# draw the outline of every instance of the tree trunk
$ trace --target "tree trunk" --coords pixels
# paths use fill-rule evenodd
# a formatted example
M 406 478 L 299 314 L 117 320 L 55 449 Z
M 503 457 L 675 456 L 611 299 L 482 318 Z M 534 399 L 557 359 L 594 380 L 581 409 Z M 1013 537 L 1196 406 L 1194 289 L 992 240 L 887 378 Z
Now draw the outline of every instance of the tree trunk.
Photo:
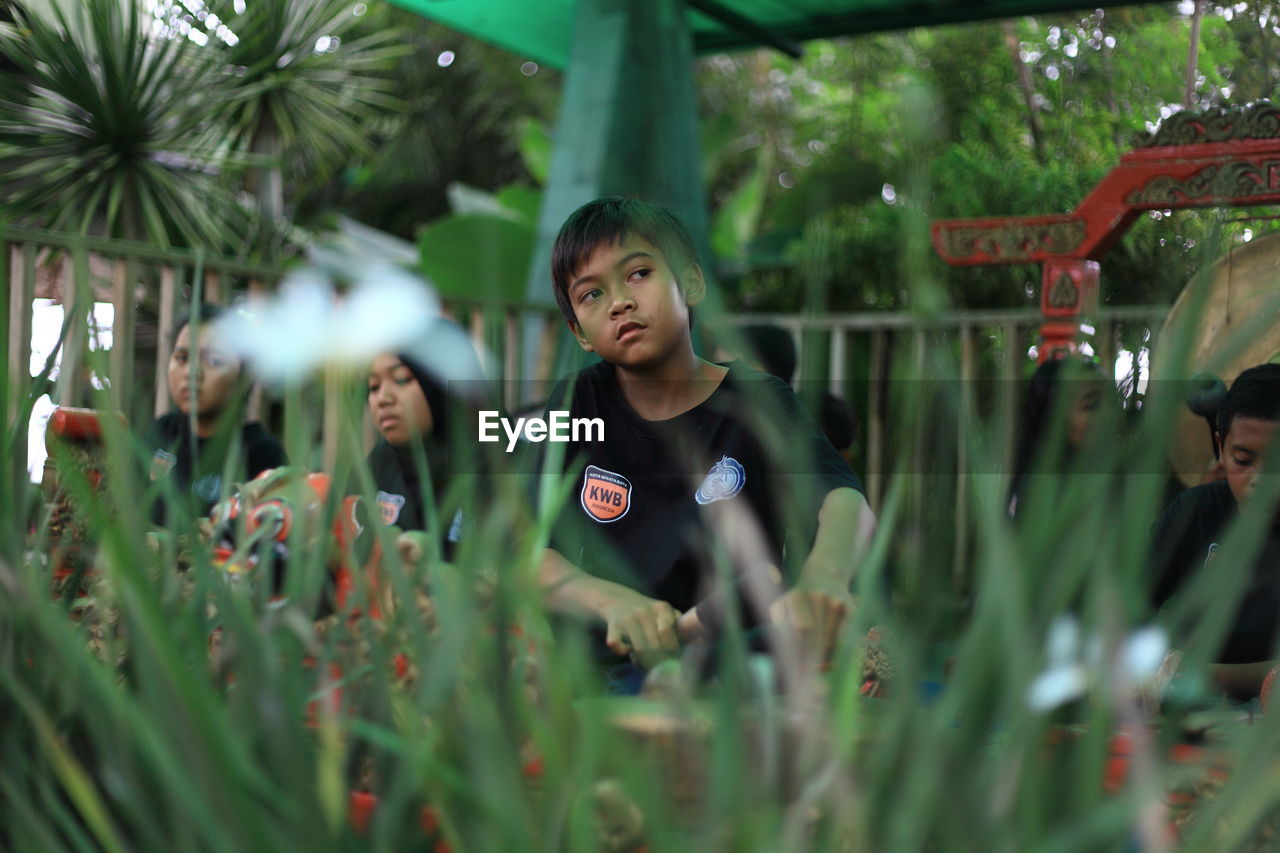
M 266 165 L 257 167 L 255 193 L 260 213 L 264 221 L 274 226 L 284 218 L 283 183 L 280 160 L 282 155 L 280 135 L 274 121 L 264 112 L 251 146 L 253 153 L 266 159 Z
M 1195 0 L 1194 10 L 1192 15 L 1190 40 L 1183 105 L 1185 109 L 1190 109 L 1193 105 L 1197 71 L 1201 19 L 1203 8 L 1203 0 Z
M 1005 42 L 1011 56 L 1017 75 L 1027 112 L 1029 128 L 1037 161 L 1043 164 L 1044 160 L 1043 151 L 1042 135 L 1034 98 L 1035 94 L 1030 69 L 1022 59 L 1019 41 L 1014 22 L 1006 19 L 1002 24 Z

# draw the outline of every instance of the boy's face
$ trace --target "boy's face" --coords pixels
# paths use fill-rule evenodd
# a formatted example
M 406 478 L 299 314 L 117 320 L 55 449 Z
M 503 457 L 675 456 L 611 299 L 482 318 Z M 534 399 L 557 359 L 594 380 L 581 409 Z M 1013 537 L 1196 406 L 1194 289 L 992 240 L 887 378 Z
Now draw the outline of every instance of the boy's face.
M 194 347 L 192 343 L 189 324 L 178 333 L 168 367 L 168 384 L 171 397 L 180 411 L 189 416 L 194 403 L 197 419 L 206 420 L 217 417 L 226 407 L 235 388 L 241 372 L 241 365 L 234 355 L 217 340 L 210 326 L 201 326 Z
M 566 291 L 578 321 L 569 325 L 584 350 L 597 353 L 607 362 L 626 369 L 641 370 L 659 365 L 683 345 L 689 347 L 689 307 L 701 299 L 705 288 L 700 269 L 695 264 L 680 272 L 679 279 L 660 250 L 641 237 L 627 235 L 617 243 L 598 246 L 574 275 Z
M 1253 417 L 1237 416 L 1231 420 L 1226 435 L 1220 437 L 1220 452 L 1226 479 L 1237 502 L 1241 502 L 1248 498 L 1261 471 L 1263 457 L 1270 444 L 1277 425 L 1276 421 Z

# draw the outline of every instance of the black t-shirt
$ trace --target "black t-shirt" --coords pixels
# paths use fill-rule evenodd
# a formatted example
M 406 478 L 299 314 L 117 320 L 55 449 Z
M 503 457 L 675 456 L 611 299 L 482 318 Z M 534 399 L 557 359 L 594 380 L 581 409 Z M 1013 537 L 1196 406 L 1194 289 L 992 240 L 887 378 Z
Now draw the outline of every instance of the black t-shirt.
M 846 486 L 862 492 L 860 481 L 819 430 L 785 382 L 734 361 L 711 397 L 687 412 L 665 421 L 644 421 L 626 402 L 610 364 L 601 362 L 576 373 L 568 405 L 564 405 L 570 382 L 562 382 L 552 395 L 547 411 L 568 410 L 571 418 L 598 418 L 603 423 L 604 441 L 571 441 L 565 444 L 565 468 L 577 477 L 553 534 L 552 546 L 587 573 L 617 581 L 683 611 L 699 603 L 699 618 L 712 627 L 722 620 L 718 596 L 707 598 L 716 587 L 713 542 L 731 552 L 750 539 L 735 534 L 725 543 L 713 525 L 735 522 L 734 509 L 746 509 L 745 517 L 758 522 L 769 562 L 785 571 L 802 561 L 811 546 L 821 502 L 832 489 Z M 773 595 L 781 594 L 782 577 L 775 577 Z M 743 610 L 748 625 L 761 617 Z
M 1165 510 L 1155 527 L 1153 602 L 1158 607 L 1171 598 L 1200 570 L 1212 571 L 1219 561 L 1231 558 L 1219 548 L 1230 525 L 1238 516 L 1238 505 L 1226 481 L 1190 488 L 1179 495 Z M 1220 663 L 1245 663 L 1271 659 L 1276 656 L 1277 620 L 1280 615 L 1280 529 L 1272 527 L 1254 561 L 1246 592 L 1218 657 Z
M 376 490 L 375 500 L 383 522 L 406 531 L 425 531 L 427 515 L 423 502 L 423 493 L 420 479 L 417 474 L 417 463 L 411 450 L 394 446 L 382 439 L 369 453 L 368 463 Z M 463 516 L 460 507 L 452 515 L 444 537 L 443 546 L 446 559 L 451 559 L 463 532 Z M 437 464 L 432 472 L 433 494 L 437 502 L 437 512 L 443 512 L 439 505 L 444 493 L 444 467 Z M 426 451 L 427 462 L 431 463 L 432 449 Z
M 161 416 L 153 423 L 144 440 L 151 453 L 149 476 L 153 482 L 163 477 L 172 477 L 178 496 L 186 496 L 191 513 L 197 516 L 206 515 L 220 497 L 223 490 L 223 475 L 227 468 L 227 456 L 233 450 L 235 433 L 229 432 L 207 438 L 196 437 L 193 443 L 187 415 L 174 411 Z M 238 433 L 239 455 L 244 461 L 243 466 L 233 464 L 231 471 L 243 471 L 243 480 L 250 480 L 263 471 L 286 464 L 286 457 L 282 447 L 257 421 L 243 424 Z M 165 523 L 165 505 L 162 499 L 153 504 L 152 520 L 160 524 Z

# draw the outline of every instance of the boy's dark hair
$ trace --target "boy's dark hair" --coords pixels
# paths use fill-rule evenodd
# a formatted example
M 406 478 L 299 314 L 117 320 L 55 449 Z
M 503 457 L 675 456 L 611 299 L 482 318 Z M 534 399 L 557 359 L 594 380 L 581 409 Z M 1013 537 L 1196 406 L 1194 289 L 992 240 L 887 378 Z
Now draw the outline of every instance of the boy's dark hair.
M 1224 397 L 1217 413 L 1217 428 L 1219 436 L 1226 437 L 1233 421 L 1236 417 L 1250 417 L 1273 421 L 1280 418 L 1280 364 L 1268 363 L 1252 367 L 1242 372 L 1236 379 Z
M 563 224 L 556 238 L 552 251 L 551 270 L 556 301 L 566 321 L 577 324 L 576 315 L 569 300 L 568 289 L 576 273 L 600 246 L 616 244 L 628 235 L 635 235 L 647 241 L 661 252 L 679 281 L 679 277 L 688 266 L 697 262 L 697 251 L 693 239 L 683 224 L 671 213 L 659 205 L 638 199 L 613 196 L 597 199 L 578 208 Z
M 171 348 L 175 346 L 179 335 L 191 322 L 193 318 L 200 328 L 217 321 L 228 313 L 227 309 L 217 305 L 206 303 L 200 303 L 187 310 L 179 312 L 175 318 L 176 323 L 169 342 Z

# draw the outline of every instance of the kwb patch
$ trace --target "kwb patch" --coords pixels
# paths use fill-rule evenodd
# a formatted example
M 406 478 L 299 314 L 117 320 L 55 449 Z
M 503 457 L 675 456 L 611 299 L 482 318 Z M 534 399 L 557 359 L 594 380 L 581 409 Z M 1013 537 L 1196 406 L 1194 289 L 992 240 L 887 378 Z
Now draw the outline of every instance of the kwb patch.
M 626 478 L 620 475 L 595 466 L 588 466 L 584 473 L 580 502 L 585 512 L 596 521 L 606 523 L 615 521 L 623 517 L 629 509 L 632 486 Z
M 155 481 L 167 475 L 172 470 L 176 463 L 176 457 L 174 454 L 162 449 L 157 449 L 152 459 L 149 471 L 151 481 Z
M 376 502 L 385 525 L 391 525 L 396 522 L 402 509 L 407 501 L 403 495 L 394 494 L 379 490 L 376 495 Z

